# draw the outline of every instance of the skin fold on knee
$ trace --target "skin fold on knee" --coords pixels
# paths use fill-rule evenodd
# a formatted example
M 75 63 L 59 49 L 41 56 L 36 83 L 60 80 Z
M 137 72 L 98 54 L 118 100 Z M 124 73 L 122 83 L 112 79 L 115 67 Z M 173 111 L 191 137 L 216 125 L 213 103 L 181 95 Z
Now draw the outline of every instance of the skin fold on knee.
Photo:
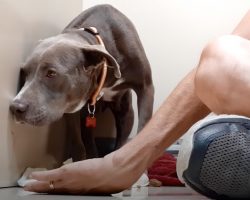
M 203 50 L 198 67 L 197 68 L 195 80 L 195 85 L 196 93 L 203 103 L 212 111 L 219 114 L 225 113 L 226 114 L 235 114 L 250 115 L 250 109 L 246 110 L 242 105 L 247 105 L 250 97 L 250 79 L 245 75 L 250 73 L 250 42 L 237 36 L 227 35 L 229 36 L 223 36 L 209 43 Z

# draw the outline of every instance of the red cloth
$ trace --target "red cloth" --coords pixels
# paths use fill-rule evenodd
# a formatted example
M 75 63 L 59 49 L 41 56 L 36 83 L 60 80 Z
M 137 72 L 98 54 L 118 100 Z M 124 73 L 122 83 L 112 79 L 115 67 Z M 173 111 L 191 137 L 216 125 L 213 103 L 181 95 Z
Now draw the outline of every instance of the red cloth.
M 149 179 L 155 179 L 159 180 L 162 184 L 164 186 L 183 186 L 183 185 L 179 180 L 177 176 L 176 169 L 176 158 L 172 155 L 168 153 L 165 153 L 164 155 L 154 162 L 152 166 L 148 169 L 148 175 Z

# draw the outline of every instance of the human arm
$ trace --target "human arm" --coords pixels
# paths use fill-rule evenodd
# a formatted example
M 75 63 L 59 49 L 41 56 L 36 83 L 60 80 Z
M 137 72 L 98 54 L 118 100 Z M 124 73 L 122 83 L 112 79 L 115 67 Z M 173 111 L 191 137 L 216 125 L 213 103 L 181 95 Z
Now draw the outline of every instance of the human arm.
M 127 188 L 140 177 L 147 167 L 163 153 L 165 149 L 180 137 L 194 123 L 209 113 L 209 111 L 206 106 L 202 104 L 195 94 L 194 83 L 195 70 L 192 70 L 178 85 L 174 91 L 170 95 L 145 127 L 135 138 L 118 150 L 102 158 L 94 159 L 73 163 L 51 171 L 43 172 L 36 172 L 32 174 L 32 178 L 40 181 L 28 184 L 25 188 L 27 190 L 41 192 L 48 192 L 86 193 L 112 193 L 120 191 Z M 54 181 L 55 190 L 50 190 L 49 185 L 49 181 Z

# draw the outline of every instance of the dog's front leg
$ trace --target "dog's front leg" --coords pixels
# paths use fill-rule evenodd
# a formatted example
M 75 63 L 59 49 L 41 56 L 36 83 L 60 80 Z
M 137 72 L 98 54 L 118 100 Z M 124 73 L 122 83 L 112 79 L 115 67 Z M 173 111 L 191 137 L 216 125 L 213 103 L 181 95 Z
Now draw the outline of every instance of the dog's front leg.
M 81 114 L 80 119 L 81 117 L 81 137 L 83 142 L 86 149 L 86 159 L 95 158 L 99 157 L 97 146 L 95 140 L 95 136 L 94 136 L 92 128 L 90 128 L 86 127 L 86 118 L 89 114 L 88 111 L 87 106 L 86 106 L 82 108 L 80 112 Z
M 70 150 L 71 156 L 74 162 L 86 159 L 86 152 L 85 147 L 82 140 L 81 133 L 80 113 L 81 112 L 76 112 L 76 113 L 69 114 L 65 114 L 67 126 L 67 133 L 69 134 L 70 142 Z
M 131 91 L 129 90 L 126 92 L 121 96 L 113 102 L 112 102 L 110 107 L 115 119 L 116 127 L 116 134 L 117 132 L 116 140 L 116 144 L 115 149 L 116 149 L 122 146 L 126 141 L 132 129 L 134 121 L 134 113 L 132 105 L 132 98 Z
M 147 84 L 149 85 L 145 86 L 134 88 L 134 90 L 137 96 L 138 115 L 138 128 L 137 132 L 139 132 L 146 124 L 152 116 L 153 111 L 154 93 L 154 89 L 153 84 Z

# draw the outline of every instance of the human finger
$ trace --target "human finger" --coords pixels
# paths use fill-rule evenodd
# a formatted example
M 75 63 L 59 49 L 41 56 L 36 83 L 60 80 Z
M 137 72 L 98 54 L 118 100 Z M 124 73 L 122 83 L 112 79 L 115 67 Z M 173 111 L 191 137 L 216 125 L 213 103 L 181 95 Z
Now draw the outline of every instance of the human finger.
M 63 169 L 61 168 L 57 168 L 59 169 L 55 169 L 46 171 L 42 171 L 32 172 L 29 176 L 30 179 L 34 179 L 40 181 L 48 181 L 46 182 L 52 181 L 56 181 L 61 180 L 63 172 L 62 173 Z
M 40 193 L 59 194 L 86 194 L 87 192 L 87 190 L 82 188 L 81 189 L 77 188 L 72 188 L 72 183 L 70 186 L 69 184 L 62 181 L 56 181 L 58 182 L 50 181 L 51 182 L 43 181 L 33 181 L 35 182 L 28 183 L 24 186 L 24 190 L 27 191 Z
M 54 183 L 53 182 L 43 181 L 34 181 L 29 183 L 28 183 L 24 186 L 24 190 L 29 191 L 43 193 L 48 193 L 54 190 L 55 190 L 54 185 Z

